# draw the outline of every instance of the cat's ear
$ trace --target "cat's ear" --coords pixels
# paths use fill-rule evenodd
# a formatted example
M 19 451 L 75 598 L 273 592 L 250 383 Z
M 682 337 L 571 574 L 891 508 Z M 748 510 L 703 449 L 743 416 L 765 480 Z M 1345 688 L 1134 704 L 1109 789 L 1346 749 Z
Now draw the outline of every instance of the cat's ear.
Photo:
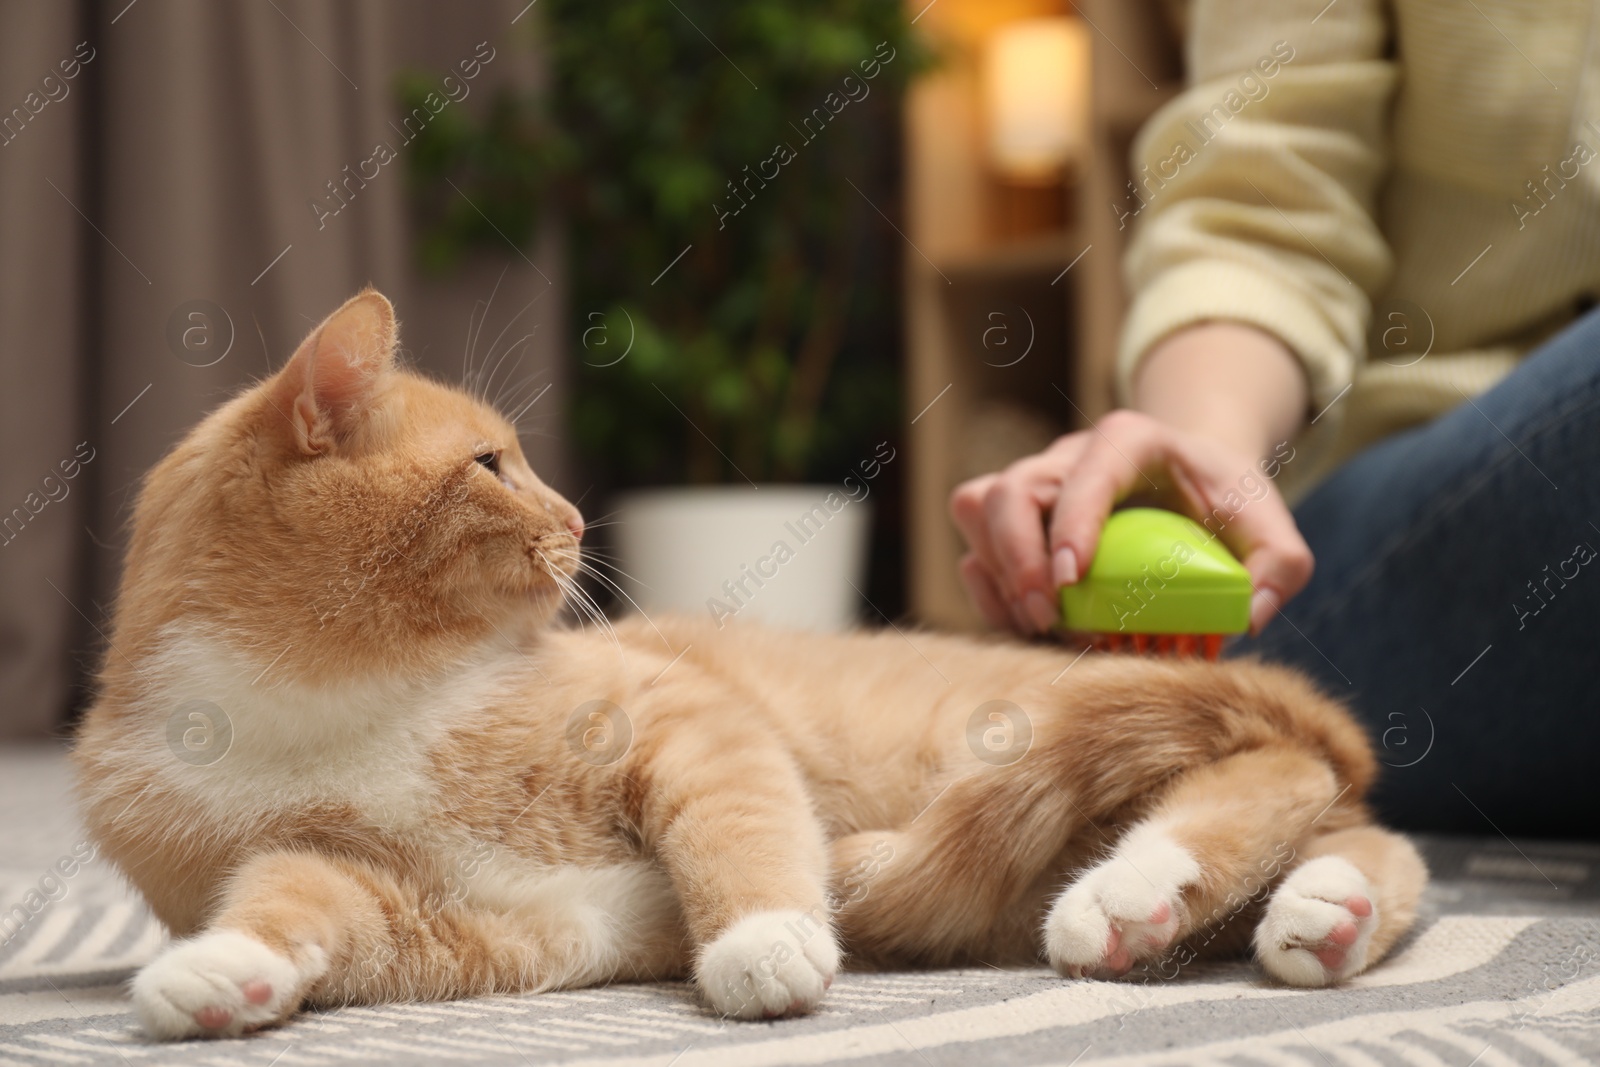
M 325 451 L 354 431 L 377 397 L 393 367 L 397 328 L 392 304 L 382 295 L 370 287 L 346 302 L 307 337 L 277 378 L 277 407 L 288 419 L 296 446 L 307 455 Z

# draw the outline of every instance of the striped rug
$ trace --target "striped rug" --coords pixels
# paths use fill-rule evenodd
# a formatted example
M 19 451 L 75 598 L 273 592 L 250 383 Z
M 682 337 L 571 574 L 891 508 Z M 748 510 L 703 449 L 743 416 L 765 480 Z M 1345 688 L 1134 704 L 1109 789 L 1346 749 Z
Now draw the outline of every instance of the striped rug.
M 29 918 L 11 934 L 15 918 L 0 926 L 0 1064 L 201 1064 L 216 1067 L 375 1064 L 568 1064 L 589 1067 L 735 1067 L 829 1063 L 926 1065 L 1295 1065 L 1503 1067 L 1508 1064 L 1600 1064 L 1600 847 L 1484 839 L 1424 841 L 1436 875 L 1419 928 L 1387 963 L 1338 990 L 1300 991 L 1269 985 L 1247 963 L 1194 965 L 1175 981 L 1064 982 L 1043 968 L 1001 971 L 989 968 L 840 976 L 821 1011 L 805 1019 L 729 1024 L 707 1014 L 681 984 L 632 985 L 556 994 L 350 1009 L 305 1016 L 287 1027 L 236 1040 L 165 1046 L 146 1043 L 136 1029 L 125 993 L 126 979 L 164 943 L 160 928 L 99 861 L 60 865 L 82 842 L 65 796 L 65 776 L 59 752 L 0 753 L 0 821 L 7 845 L 0 853 L 0 908 L 21 904 Z

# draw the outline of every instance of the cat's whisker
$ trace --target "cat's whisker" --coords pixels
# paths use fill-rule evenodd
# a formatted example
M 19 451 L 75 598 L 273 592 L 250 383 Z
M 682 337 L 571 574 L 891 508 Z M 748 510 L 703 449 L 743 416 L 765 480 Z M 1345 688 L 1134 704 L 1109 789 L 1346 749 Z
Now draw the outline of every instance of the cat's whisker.
M 552 567 L 541 551 L 539 557 L 541 562 L 555 583 L 560 594 L 560 601 L 563 608 L 572 613 L 582 628 L 582 619 L 587 617 L 583 612 L 582 606 L 575 603 L 568 580 Z
M 544 292 L 541 292 L 525 304 L 506 324 L 491 344 L 489 351 L 492 354 L 498 346 L 501 340 L 509 330 Z M 531 331 L 527 336 L 532 337 Z
M 580 583 L 572 579 L 568 579 L 576 595 L 582 602 L 587 604 L 597 627 L 607 634 L 620 651 L 620 641 L 609 618 L 590 593 L 582 587 Z
M 596 546 L 580 546 L 579 551 L 582 558 L 587 559 L 597 559 L 615 562 L 616 558 L 616 553 L 609 550 L 602 549 Z M 618 525 L 614 523 L 585 524 L 585 531 L 601 526 Z
M 565 600 L 570 606 L 595 622 L 596 627 L 609 637 L 620 653 L 621 645 L 612 625 L 599 606 L 581 585 L 555 568 L 543 549 L 536 549 L 536 552 L 547 571 L 554 579 L 565 594 Z
M 602 550 L 598 548 L 586 549 L 586 558 L 590 558 L 610 564 L 616 564 L 617 556 L 613 553 Z
M 598 628 L 608 636 L 619 652 L 625 659 L 620 640 L 609 618 L 590 593 L 574 580 L 569 579 L 577 595 L 590 606 Z
M 539 375 L 537 371 L 517 378 L 517 373 L 527 355 L 527 348 L 534 334 L 530 333 L 522 336 L 500 356 L 501 363 L 514 351 L 518 354 L 507 371 L 506 379 L 495 392 L 493 399 L 488 401 L 495 409 L 505 413 L 517 402 L 524 390 L 535 384 Z M 507 415 L 507 421 L 514 423 L 515 419 Z
M 586 622 L 593 621 L 592 610 L 588 603 L 578 597 L 576 588 L 567 578 L 558 579 L 558 584 L 562 591 L 565 605 L 581 629 Z
M 482 316 L 478 321 L 475 329 L 470 331 L 466 362 L 469 369 L 483 325 L 486 321 L 494 299 L 509 269 L 509 263 L 503 267 L 487 301 L 483 302 Z M 464 385 L 471 388 L 472 382 L 464 379 Z
M 596 564 L 606 566 L 624 578 L 642 585 L 638 579 L 612 562 L 596 558 L 587 558 L 581 549 L 552 549 L 551 554 L 562 560 L 573 560 L 580 574 L 587 574 L 624 599 L 648 621 L 669 648 L 670 644 L 646 612 L 616 580 L 597 569 Z
M 467 334 L 463 350 L 463 356 L 461 382 L 464 389 L 470 388 L 471 366 L 471 356 L 478 311 L 478 304 L 476 301 L 469 315 Z
M 642 610 L 639 606 L 614 579 L 600 571 L 587 560 L 579 559 L 576 564 L 580 573 L 589 575 L 601 583 L 605 587 L 615 592 L 625 599 L 643 614 Z M 624 574 L 623 576 L 635 581 L 628 575 Z
M 598 548 L 581 546 L 576 550 L 550 550 L 563 559 L 574 559 L 578 568 L 581 572 L 590 574 L 611 588 L 615 588 L 613 579 L 608 575 L 595 570 L 594 566 L 602 566 L 628 580 L 643 586 L 642 581 L 622 568 L 616 561 L 615 554 Z M 585 522 L 585 531 L 618 524 L 618 522 Z M 619 587 L 616 591 L 626 596 Z M 640 606 L 634 603 L 635 609 Z
M 507 411 L 518 405 L 525 390 L 532 388 L 536 391 L 541 375 L 536 371 L 514 381 L 508 380 L 507 384 L 496 397 L 495 406 L 503 412 Z M 514 418 L 507 416 L 508 421 L 515 422 Z
M 550 430 L 537 429 L 532 426 L 519 426 L 514 427 L 518 437 L 551 438 L 555 436 Z
M 649 615 L 620 584 L 593 567 L 588 560 L 578 559 L 578 565 L 580 572 L 591 576 L 623 598 L 646 620 L 662 641 L 664 646 L 671 650 L 671 643 Z M 639 581 L 619 568 L 613 568 L 632 581 Z
M 487 301 L 484 302 L 483 310 L 469 347 L 469 360 L 476 355 L 476 347 L 484 325 L 487 321 L 494 300 L 500 288 L 509 269 L 508 263 L 502 269 Z M 474 393 L 478 392 L 475 387 Z
M 516 425 L 520 424 L 520 419 L 545 395 L 554 383 L 548 383 L 523 404 L 514 414 L 508 417 L 508 421 Z
M 609 574 L 616 575 L 640 585 L 645 585 L 637 578 L 622 569 L 614 558 L 602 555 L 597 551 L 592 551 L 585 554 L 582 558 L 582 566 L 587 567 L 592 565 L 605 567 Z
M 501 368 L 507 358 L 514 352 L 519 352 L 528 340 L 535 335 L 533 330 L 519 338 L 505 349 L 496 360 L 484 383 L 482 399 L 496 408 L 500 408 L 499 395 L 491 401 L 488 395 Z M 510 369 L 510 373 L 514 374 L 521 363 L 525 353 L 520 353 Z M 490 355 L 495 350 L 491 346 Z
M 506 411 L 515 408 L 513 412 L 505 416 L 512 425 L 520 430 L 520 421 L 538 400 L 542 398 L 553 386 L 553 382 L 546 382 L 541 386 L 543 375 L 535 373 L 528 376 L 515 389 L 511 400 L 502 406 L 501 410 Z
M 587 572 L 592 573 L 602 581 L 611 581 L 607 576 L 591 570 L 594 565 L 604 566 L 621 577 L 643 586 L 644 584 L 641 580 L 626 571 L 614 562 L 600 557 L 598 553 L 592 552 L 579 560 L 579 566 Z

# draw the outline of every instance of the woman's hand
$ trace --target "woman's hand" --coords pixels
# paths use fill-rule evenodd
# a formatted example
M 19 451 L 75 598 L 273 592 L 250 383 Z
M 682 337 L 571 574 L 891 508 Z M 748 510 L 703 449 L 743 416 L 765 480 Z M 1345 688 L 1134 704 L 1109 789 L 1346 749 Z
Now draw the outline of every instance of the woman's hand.
M 951 499 L 951 513 L 971 548 L 960 564 L 961 575 L 980 611 L 991 624 L 1028 634 L 1045 632 L 1059 620 L 1059 587 L 1076 583 L 1094 556 L 1102 528 L 1114 505 L 1134 496 L 1182 513 L 1202 523 L 1244 562 L 1255 588 L 1250 614 L 1252 632 L 1258 632 L 1278 609 L 1309 582 L 1314 560 L 1273 480 L 1295 454 L 1287 440 L 1304 412 L 1305 382 L 1292 355 L 1275 338 L 1246 326 L 1215 322 L 1176 333 L 1147 357 L 1135 388 L 1135 402 L 1161 416 L 1123 409 L 1110 413 L 1092 429 L 1063 436 L 1043 452 L 957 487 Z
M 1094 557 L 1102 527 L 1115 504 L 1134 495 L 1199 520 L 1243 561 L 1255 586 L 1250 615 L 1252 632 L 1259 631 L 1281 604 L 1300 591 L 1312 574 L 1313 558 L 1272 478 L 1293 453 L 1286 444 L 1281 455 L 1260 460 L 1173 428 L 1149 416 L 1125 409 L 1108 414 L 1094 429 L 1065 435 L 1042 453 L 1018 461 L 1001 472 L 964 482 L 953 494 L 950 509 L 970 548 L 959 567 L 969 592 L 990 624 L 1030 633 L 1044 632 L 1059 620 L 1058 587 L 1075 583 Z

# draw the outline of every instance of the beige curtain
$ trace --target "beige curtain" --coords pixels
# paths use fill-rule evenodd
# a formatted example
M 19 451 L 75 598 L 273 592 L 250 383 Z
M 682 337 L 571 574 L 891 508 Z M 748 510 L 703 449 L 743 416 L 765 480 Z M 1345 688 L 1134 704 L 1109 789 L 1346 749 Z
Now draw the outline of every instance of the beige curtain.
M 473 261 L 448 278 L 423 277 L 416 269 L 406 191 L 406 133 L 394 87 L 402 69 L 428 71 L 450 108 L 478 108 L 501 86 L 537 84 L 536 12 L 522 1 L 476 3 L 153 0 L 64 3 L 0 3 L 0 117 L 0 241 L 0 541 L 0 738 L 59 733 L 104 643 L 128 512 L 141 475 L 187 428 L 238 387 L 278 367 L 306 330 L 356 289 L 370 281 L 396 301 L 407 354 L 428 372 L 459 381 L 469 326 L 499 284 L 480 334 L 478 357 L 524 307 L 500 345 L 534 335 L 504 362 L 499 380 L 549 384 L 523 446 L 554 485 L 577 496 L 584 488 L 566 484 L 560 420 L 564 292 L 557 237 Z M 381 142 L 399 157 L 378 163 Z

